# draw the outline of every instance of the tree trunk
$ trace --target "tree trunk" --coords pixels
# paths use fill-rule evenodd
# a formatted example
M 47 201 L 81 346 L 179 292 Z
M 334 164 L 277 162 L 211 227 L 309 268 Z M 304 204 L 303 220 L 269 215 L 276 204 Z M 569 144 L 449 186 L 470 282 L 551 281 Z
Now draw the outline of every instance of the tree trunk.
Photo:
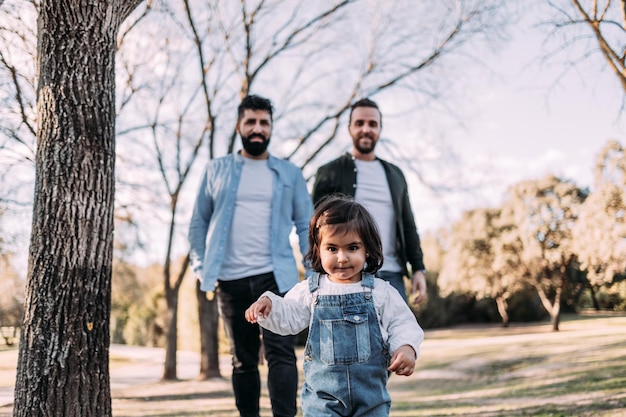
M 596 296 L 595 290 L 593 285 L 589 285 L 589 288 L 591 296 L 593 306 L 594 310 L 598 311 L 600 310 L 600 306 Z
M 187 269 L 189 265 L 189 256 L 186 256 L 183 262 L 173 285 L 171 283 L 172 268 L 171 255 L 171 251 L 173 243 L 173 237 L 175 226 L 175 217 L 177 196 L 174 196 L 172 206 L 172 217 L 170 225 L 168 240 L 168 248 L 164 268 L 164 288 L 167 307 L 166 328 L 166 335 L 165 358 L 163 380 L 177 380 L 177 334 L 179 294 L 181 285 Z
M 60 6 L 58 2 L 43 0 L 40 5 L 38 21 L 38 70 L 36 179 L 23 328 L 20 339 L 13 413 L 15 417 L 60 416 L 100 417 L 111 415 L 109 368 L 109 330 L 113 237 L 115 139 L 115 85 L 114 68 L 117 31 L 120 23 L 140 2 L 135 0 L 112 4 L 108 2 L 67 2 Z
M 560 300 L 562 291 L 562 287 L 557 288 L 554 303 L 551 302 L 548 297 L 544 290 L 539 286 L 535 286 L 538 292 L 541 301 L 543 306 L 549 314 L 551 319 L 551 324 L 554 331 L 559 331 L 560 317 Z
M 201 351 L 200 371 L 199 378 L 203 379 L 216 378 L 221 378 L 219 362 L 219 347 L 218 328 L 219 318 L 216 298 L 208 300 L 205 292 L 200 290 L 200 282 L 196 279 L 196 293 L 198 304 L 198 311 L 200 331 Z
M 167 308 L 166 327 L 167 331 L 166 336 L 165 360 L 164 367 L 163 380 L 177 380 L 177 325 L 178 303 L 178 291 L 170 289 L 166 291 L 166 298 Z
M 501 315 L 503 327 L 505 327 L 505 328 L 509 326 L 509 317 L 507 309 L 508 307 L 507 299 L 506 298 L 502 296 L 497 296 L 496 299 L 497 308 L 500 315 Z
M 556 288 L 556 293 L 554 302 L 553 307 L 550 313 L 553 331 L 559 331 L 560 319 L 560 309 L 561 301 L 562 287 Z

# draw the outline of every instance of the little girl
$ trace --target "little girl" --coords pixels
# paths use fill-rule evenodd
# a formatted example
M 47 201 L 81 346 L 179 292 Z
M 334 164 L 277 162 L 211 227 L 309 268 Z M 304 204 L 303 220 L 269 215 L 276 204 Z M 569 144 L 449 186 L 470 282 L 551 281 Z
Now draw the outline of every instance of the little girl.
M 296 334 L 309 326 L 309 331 L 304 354 L 304 366 L 305 381 L 301 395 L 303 416 L 389 416 L 391 401 L 386 385 L 390 372 L 407 376 L 412 375 L 424 333 L 403 298 L 388 282 L 373 276 L 383 263 L 382 247 L 376 224 L 367 210 L 349 197 L 331 196 L 319 202 L 308 229 L 310 248 L 306 256 L 314 273 L 296 285 L 282 298 L 270 292 L 265 293 L 245 311 L 246 319 L 278 334 Z

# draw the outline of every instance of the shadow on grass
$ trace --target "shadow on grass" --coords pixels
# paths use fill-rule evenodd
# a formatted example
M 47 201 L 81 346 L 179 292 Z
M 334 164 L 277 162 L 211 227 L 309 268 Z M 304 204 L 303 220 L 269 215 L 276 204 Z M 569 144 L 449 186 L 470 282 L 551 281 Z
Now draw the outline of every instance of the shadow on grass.
M 229 397 L 232 397 L 232 391 L 228 390 L 223 390 L 221 391 L 201 392 L 170 394 L 151 395 L 145 396 L 146 395 L 126 396 L 116 396 L 116 399 L 123 400 L 129 400 L 141 402 L 159 402 L 182 401 L 204 400 L 217 399 L 221 399 Z
M 402 402 L 393 402 L 391 416 L 419 416 L 438 417 L 449 416 L 480 417 L 564 417 L 580 416 L 591 417 L 606 416 L 619 417 L 626 416 L 626 398 L 617 399 L 605 398 L 590 406 L 573 403 L 567 404 L 555 404 L 548 401 L 540 405 L 527 405 L 515 402 L 504 404 L 500 400 L 493 404 L 483 401 L 460 401 L 443 405 L 441 401 L 420 402 L 419 404 Z
M 141 415 L 145 417 L 177 417 L 238 417 L 238 413 L 233 413 L 232 408 L 212 408 L 211 410 L 177 411 L 164 410 L 161 412 L 152 412 L 148 415 Z M 126 414 L 114 413 L 114 417 L 136 417 L 141 414 Z

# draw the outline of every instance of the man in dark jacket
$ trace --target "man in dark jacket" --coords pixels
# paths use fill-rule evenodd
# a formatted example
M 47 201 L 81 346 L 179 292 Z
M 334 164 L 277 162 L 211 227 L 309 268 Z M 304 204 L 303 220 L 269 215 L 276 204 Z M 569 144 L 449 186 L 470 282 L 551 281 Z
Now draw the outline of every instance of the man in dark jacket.
M 419 236 L 415 222 L 409 199 L 407 182 L 401 170 L 395 165 L 376 157 L 374 150 L 382 129 L 382 117 L 376 102 L 366 98 L 355 102 L 351 109 L 349 124 L 349 133 L 353 140 L 353 150 L 322 166 L 317 170 L 313 191 L 313 200 L 315 204 L 326 195 L 338 193 L 352 196 L 369 210 L 377 222 L 383 243 L 384 263 L 377 276 L 390 282 L 407 301 L 407 296 L 403 276 L 411 277 L 411 296 L 415 295 L 411 302 L 418 304 L 426 298 L 425 270 Z M 407 263 L 411 265 L 412 273 L 407 269 Z

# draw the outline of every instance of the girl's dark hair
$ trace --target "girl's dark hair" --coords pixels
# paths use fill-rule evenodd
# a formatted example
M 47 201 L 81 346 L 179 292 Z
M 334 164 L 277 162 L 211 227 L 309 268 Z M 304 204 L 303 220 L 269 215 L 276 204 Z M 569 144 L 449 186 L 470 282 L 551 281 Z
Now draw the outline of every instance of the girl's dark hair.
M 382 246 L 378 229 L 376 223 L 369 212 L 352 198 L 341 194 L 331 194 L 318 202 L 309 227 L 309 250 L 305 257 L 314 272 L 324 273 L 320 256 L 320 227 L 325 226 L 331 226 L 336 233 L 343 233 L 356 232 L 362 240 L 367 256 L 364 271 L 372 274 L 378 271 L 383 263 L 383 257 Z

